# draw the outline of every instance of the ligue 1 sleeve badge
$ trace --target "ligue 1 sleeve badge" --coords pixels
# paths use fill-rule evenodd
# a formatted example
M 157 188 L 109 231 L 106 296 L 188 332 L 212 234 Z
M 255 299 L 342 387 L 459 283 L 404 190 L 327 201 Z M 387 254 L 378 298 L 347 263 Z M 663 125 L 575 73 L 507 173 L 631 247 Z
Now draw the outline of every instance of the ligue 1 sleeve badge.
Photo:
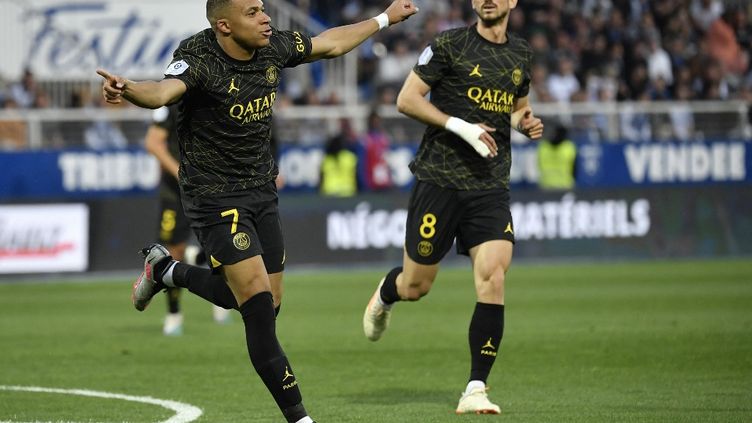
M 164 74 L 167 75 L 171 75 L 175 76 L 183 74 L 189 67 L 188 63 L 183 60 L 179 60 L 170 64 L 167 68 Z

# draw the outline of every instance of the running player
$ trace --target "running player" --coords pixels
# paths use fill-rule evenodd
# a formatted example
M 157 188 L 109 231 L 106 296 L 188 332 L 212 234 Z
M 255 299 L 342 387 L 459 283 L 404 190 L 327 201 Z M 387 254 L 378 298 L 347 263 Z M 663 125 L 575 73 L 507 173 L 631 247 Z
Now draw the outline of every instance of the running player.
M 510 132 L 512 127 L 535 140 L 542 135 L 543 123 L 534 116 L 527 97 L 530 82 L 531 50 L 527 42 L 507 31 L 509 16 L 517 0 L 472 0 L 472 6 L 478 17 L 476 24 L 443 32 L 421 54 L 417 64 L 407 78 L 398 96 L 397 105 L 401 112 L 428 125 L 417 153 L 410 167 L 416 178 L 409 202 L 403 265 L 393 269 L 383 278 L 367 306 L 363 318 L 364 331 L 368 339 L 375 341 L 381 337 L 388 324 L 393 305 L 399 301 L 416 301 L 429 292 L 436 277 L 440 262 L 457 238 L 457 252 L 471 257 L 477 300 L 469 331 L 471 369 L 468 383 L 456 409 L 457 413 L 499 414 L 501 408 L 488 399 L 485 384 L 500 347 L 504 324 L 504 290 L 505 274 L 511 262 L 514 239 L 514 229 L 509 204 L 509 184 L 511 157 Z

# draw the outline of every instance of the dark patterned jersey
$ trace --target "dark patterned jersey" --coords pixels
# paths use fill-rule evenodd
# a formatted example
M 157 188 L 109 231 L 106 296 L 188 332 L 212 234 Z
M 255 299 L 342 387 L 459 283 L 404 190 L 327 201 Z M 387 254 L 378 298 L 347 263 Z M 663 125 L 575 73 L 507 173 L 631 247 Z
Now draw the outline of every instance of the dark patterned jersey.
M 159 127 L 167 131 L 168 136 L 167 141 L 167 147 L 169 152 L 174 158 L 179 159 L 180 153 L 179 143 L 177 133 L 178 107 L 177 103 L 173 105 L 162 107 L 153 111 L 152 125 Z M 166 170 L 162 169 L 160 188 L 160 198 L 164 200 L 179 201 L 179 191 L 178 182 L 172 174 Z
M 417 179 L 441 186 L 462 190 L 508 189 L 511 163 L 510 128 L 510 117 L 517 99 L 527 96 L 530 82 L 531 50 L 526 41 L 508 32 L 508 41 L 503 44 L 492 43 L 478 34 L 476 25 L 444 31 L 424 50 L 413 70 L 426 83 L 431 87 L 430 102 L 443 112 L 473 123 L 484 123 L 497 129 L 491 133 L 498 147 L 499 154 L 491 159 L 483 158 L 467 143 L 456 135 L 440 127 L 430 126 L 426 129 L 419 148 L 410 166 Z
M 301 64 L 311 51 L 311 38 L 295 32 L 273 29 L 270 44 L 256 51 L 251 60 L 241 61 L 231 58 L 221 49 L 211 29 L 206 29 L 183 41 L 173 55 L 173 61 L 166 70 L 165 77 L 181 79 L 189 89 L 181 98 L 178 131 L 181 146 L 180 183 L 186 194 L 199 195 L 246 190 L 275 180 L 278 170 L 270 149 L 272 109 L 280 82 L 280 69 Z

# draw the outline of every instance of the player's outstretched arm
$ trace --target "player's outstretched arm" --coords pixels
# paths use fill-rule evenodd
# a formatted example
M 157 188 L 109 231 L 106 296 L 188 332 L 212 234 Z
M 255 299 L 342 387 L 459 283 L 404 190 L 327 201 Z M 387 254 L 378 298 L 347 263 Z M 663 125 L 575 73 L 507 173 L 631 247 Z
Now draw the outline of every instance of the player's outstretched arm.
M 540 118 L 534 116 L 533 111 L 529 104 L 528 97 L 521 98 L 518 98 L 515 104 L 515 109 L 511 116 L 511 126 L 524 135 L 532 139 L 539 139 L 543 133 L 544 126 Z
M 312 51 L 305 61 L 310 62 L 325 58 L 333 58 L 343 55 L 352 50 L 378 31 L 390 25 L 396 24 L 408 18 L 419 11 L 411 0 L 394 0 L 386 10 L 378 16 L 358 23 L 331 28 L 312 38 Z
M 450 116 L 435 107 L 426 97 L 431 87 L 423 81 L 415 72 L 411 70 L 397 98 L 397 107 L 400 112 L 425 124 L 444 128 L 456 134 L 473 147 L 481 157 L 493 157 L 497 155 L 497 145 L 490 133 L 496 129 L 483 124 L 473 124 L 458 117 Z
M 155 109 L 174 102 L 178 100 L 187 90 L 185 83 L 177 79 L 164 79 L 160 81 L 143 81 L 139 82 L 131 81 L 118 75 L 114 75 L 102 69 L 97 69 L 97 73 L 104 78 L 103 89 L 103 95 L 107 103 L 118 104 L 124 99 L 140 107 Z

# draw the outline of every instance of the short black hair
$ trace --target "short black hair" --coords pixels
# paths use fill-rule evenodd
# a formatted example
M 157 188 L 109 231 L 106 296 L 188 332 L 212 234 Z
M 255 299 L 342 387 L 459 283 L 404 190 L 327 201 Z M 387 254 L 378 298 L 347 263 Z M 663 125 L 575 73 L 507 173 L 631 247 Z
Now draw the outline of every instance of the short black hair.
M 210 23 L 211 27 L 214 28 L 217 18 L 217 16 L 221 10 L 229 6 L 232 0 L 207 0 L 206 7 L 206 15 L 207 19 Z

